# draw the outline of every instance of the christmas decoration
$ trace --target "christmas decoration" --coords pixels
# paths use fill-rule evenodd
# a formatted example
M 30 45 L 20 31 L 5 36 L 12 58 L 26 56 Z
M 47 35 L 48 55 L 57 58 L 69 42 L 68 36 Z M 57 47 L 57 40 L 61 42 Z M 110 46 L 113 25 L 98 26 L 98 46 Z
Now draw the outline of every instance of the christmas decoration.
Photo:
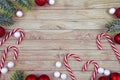
M 114 14 L 116 10 L 115 8 L 110 8 L 109 10 L 109 14 Z
M 55 65 L 58 69 L 59 68 L 62 67 L 62 63 L 59 61 L 57 61 Z
M 19 32 L 15 32 L 14 35 L 15 38 L 19 38 L 21 35 L 21 33 Z
M 104 73 L 105 76 L 109 76 L 110 74 L 110 70 L 105 70 Z
M 55 0 L 48 0 L 48 2 L 50 5 L 54 5 L 55 4 Z
M 4 74 L 6 74 L 8 71 L 9 70 L 5 67 L 1 69 L 1 73 Z
M 66 80 L 67 79 L 67 75 L 65 74 L 61 74 L 61 78 L 62 80 Z
M 44 6 L 47 2 L 47 0 L 35 0 L 35 3 L 40 6 Z
M 54 76 L 55 78 L 59 78 L 60 76 L 60 72 L 56 71 L 55 73 L 54 71 Z
M 116 13 L 114 13 L 117 18 L 120 18 L 120 8 L 117 8 L 115 12 Z
M 97 80 L 109 80 L 109 77 L 107 76 L 102 76 Z
M 13 14 L 16 10 L 20 8 L 26 10 L 28 10 L 32 8 L 33 4 L 33 0 L 1 0 L 0 3 L 1 3 L 0 6 L 0 11 L 1 9 L 0 16 L 0 25 L 3 26 L 9 26 L 13 24 L 14 22 L 15 21 L 11 18 L 13 18 Z
M 103 74 L 104 72 L 104 68 L 98 68 L 98 72 L 99 74 Z
M 23 15 L 23 11 L 21 10 L 17 10 L 15 14 L 17 17 L 22 17 Z
M 37 79 L 36 75 L 32 74 L 31 74 L 27 76 L 25 80 L 37 80 Z
M 117 20 L 113 20 L 105 25 L 105 26 L 108 30 L 107 29 L 107 33 L 114 34 L 115 34 L 120 32 L 120 20 L 118 18 Z
M 40 76 L 38 80 L 50 80 L 49 76 L 45 74 L 44 74 Z
M 108 41 L 111 47 L 115 54 L 117 59 L 118 59 L 119 62 L 120 60 L 120 54 L 117 49 L 112 39 L 109 35 L 105 33 L 101 33 L 101 34 L 97 36 L 97 40 L 96 41 L 98 49 L 101 50 L 102 48 L 101 41 L 100 41 L 102 37 L 106 37 L 106 38 Z
M 4 36 L 5 34 L 5 29 L 2 27 L 0 27 L 0 38 Z
M 118 44 L 120 44 L 120 34 L 118 34 L 114 36 L 114 42 Z
M 8 61 L 7 67 L 9 68 L 13 68 L 14 66 L 14 62 L 10 61 L 9 63 Z
M 8 33 L 8 34 L 4 36 L 0 42 L 0 46 L 1 45 L 6 42 L 7 39 L 14 34 L 15 34 L 15 36 L 17 31 L 17 36 L 14 37 L 18 37 L 18 32 L 20 32 L 21 33 L 19 38 L 18 39 L 17 44 L 20 44 L 21 43 L 23 38 L 25 37 L 24 30 L 20 28 L 16 28 L 18 29 L 14 29 Z
M 10 49 L 13 49 L 14 51 L 14 55 L 13 60 L 16 61 L 18 56 L 18 49 L 14 46 L 8 46 L 4 51 L 3 55 L 2 56 L 0 67 L 1 73 L 6 73 L 8 70 L 4 68 L 3 69 L 7 56 L 7 55 Z
M 94 65 L 94 70 L 92 75 L 90 79 L 91 80 L 95 80 L 98 70 L 99 66 L 98 63 L 93 60 L 88 60 L 90 61 L 87 61 L 83 67 L 83 71 L 86 71 L 87 70 L 89 65 L 92 64 Z
M 110 80 L 120 80 L 120 74 L 118 73 L 111 73 L 110 76 Z
M 22 71 L 15 71 L 10 78 L 10 80 L 25 80 L 26 74 Z
M 67 54 L 64 58 L 64 63 L 65 67 L 69 74 L 72 80 L 76 80 L 76 79 L 71 69 L 69 64 L 68 63 L 68 58 L 71 57 L 75 58 L 76 61 L 80 62 L 81 60 L 77 55 L 73 54 Z

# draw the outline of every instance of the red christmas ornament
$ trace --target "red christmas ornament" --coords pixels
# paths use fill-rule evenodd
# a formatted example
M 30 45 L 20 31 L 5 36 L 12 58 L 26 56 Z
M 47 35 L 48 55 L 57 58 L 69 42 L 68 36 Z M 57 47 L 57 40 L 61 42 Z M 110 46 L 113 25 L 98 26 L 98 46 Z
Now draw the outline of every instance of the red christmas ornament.
M 109 80 L 109 77 L 107 76 L 102 76 L 97 80 Z
M 110 78 L 110 80 L 120 80 L 118 79 L 119 75 L 118 73 L 111 73 Z
M 120 18 L 120 8 L 117 8 L 115 12 L 115 16 L 118 18 Z
M 32 74 L 31 74 L 27 76 L 25 80 L 37 80 L 37 79 L 36 75 Z
M 114 40 L 117 44 L 120 44 L 120 34 L 116 34 L 118 35 L 115 35 Z
M 40 6 L 42 6 L 46 4 L 47 2 L 47 0 L 35 0 L 35 3 Z
M 49 76 L 48 76 L 45 74 L 44 74 L 40 76 L 38 80 L 50 80 Z
M 120 80 L 120 73 L 118 76 L 118 80 Z
M 5 29 L 2 27 L 0 27 L 0 37 L 3 37 L 5 34 Z

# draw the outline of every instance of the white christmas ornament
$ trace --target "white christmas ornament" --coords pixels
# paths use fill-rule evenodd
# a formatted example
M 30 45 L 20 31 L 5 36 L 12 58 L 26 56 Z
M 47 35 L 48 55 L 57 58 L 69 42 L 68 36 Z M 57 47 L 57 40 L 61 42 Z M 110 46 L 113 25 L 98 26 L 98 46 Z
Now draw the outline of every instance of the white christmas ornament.
M 67 75 L 65 74 L 61 74 L 61 78 L 62 80 L 66 80 L 67 79 Z
M 48 1 L 50 5 L 54 5 L 55 4 L 55 0 L 50 0 Z
M 15 32 L 14 35 L 15 38 L 19 38 L 21 36 L 20 32 Z
M 18 17 L 22 17 L 23 16 L 23 12 L 21 10 L 17 10 L 19 11 L 16 11 L 16 16 Z
M 110 70 L 105 70 L 104 73 L 104 75 L 109 76 L 110 74 Z
M 7 68 L 13 68 L 14 66 L 14 62 L 10 61 L 12 62 L 8 62 L 7 66 L 9 67 Z
M 62 63 L 59 61 L 57 61 L 55 65 L 56 65 L 57 69 L 58 68 L 62 67 Z
M 6 74 L 8 71 L 8 69 L 4 67 L 4 68 L 1 69 L 1 73 L 4 74 Z
M 98 68 L 98 72 L 99 74 L 103 74 L 104 72 L 104 68 Z
M 115 8 L 110 8 L 109 10 L 109 14 L 114 14 L 116 10 Z
M 60 76 L 60 72 L 56 71 L 55 73 L 54 71 L 54 76 L 55 78 L 59 78 Z

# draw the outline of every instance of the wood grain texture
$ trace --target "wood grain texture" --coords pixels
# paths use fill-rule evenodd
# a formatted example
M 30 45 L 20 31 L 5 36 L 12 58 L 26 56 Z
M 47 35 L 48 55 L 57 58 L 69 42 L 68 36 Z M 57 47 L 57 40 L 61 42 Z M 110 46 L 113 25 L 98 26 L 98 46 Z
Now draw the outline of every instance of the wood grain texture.
M 11 69 L 10 68 L 8 73 L 4 75 L 1 75 L 0 80 L 10 80 L 10 77 L 12 73 L 16 70 L 21 70 L 28 74 L 37 74 L 35 75 L 39 76 L 42 74 L 47 74 L 50 76 L 51 80 L 62 80 L 59 78 L 57 79 L 53 77 L 54 70 L 55 71 L 60 71 L 61 73 L 65 73 L 68 75 L 68 79 L 66 80 L 71 80 L 66 70 L 64 66 L 60 68 L 56 68 L 55 66 L 55 62 L 60 60 L 63 64 L 63 59 L 66 54 L 69 53 L 73 53 L 78 55 L 82 59 L 81 63 L 77 63 L 74 59 L 70 58 L 69 62 L 71 65 L 73 71 L 77 79 L 78 80 L 89 80 L 90 77 L 93 70 L 93 65 L 90 65 L 88 71 L 83 73 L 82 71 L 82 67 L 84 63 L 88 60 L 93 59 L 97 61 L 101 67 L 104 67 L 105 69 L 109 69 L 112 71 L 120 71 L 120 65 L 117 60 L 110 46 L 105 38 L 104 37 L 102 41 L 103 50 L 98 50 L 96 46 L 96 36 L 102 32 L 106 32 L 105 24 L 109 21 L 110 21 L 115 17 L 113 16 L 108 14 L 108 9 L 112 7 L 116 8 L 120 6 L 120 1 L 118 0 L 56 0 L 56 4 L 52 6 L 46 5 L 42 7 L 40 7 L 36 5 L 35 6 L 32 10 L 27 12 L 25 10 L 24 13 L 25 14 L 22 18 L 18 18 L 14 17 L 16 21 L 14 25 L 10 27 L 6 27 L 6 31 L 8 32 L 14 28 L 16 28 L 20 27 L 24 29 L 26 34 L 26 35 L 23 41 L 20 45 L 16 45 L 16 41 L 17 41 L 14 37 L 10 37 L 10 39 L 4 44 L 0 47 L 0 59 L 2 56 L 2 54 L 5 47 L 9 45 L 14 45 L 18 47 L 19 51 L 19 56 L 15 68 Z M 7 65 L 7 62 L 12 60 L 12 55 L 13 55 L 12 51 L 10 51 L 5 66 Z M 120 48 L 118 44 L 117 47 L 120 52 Z

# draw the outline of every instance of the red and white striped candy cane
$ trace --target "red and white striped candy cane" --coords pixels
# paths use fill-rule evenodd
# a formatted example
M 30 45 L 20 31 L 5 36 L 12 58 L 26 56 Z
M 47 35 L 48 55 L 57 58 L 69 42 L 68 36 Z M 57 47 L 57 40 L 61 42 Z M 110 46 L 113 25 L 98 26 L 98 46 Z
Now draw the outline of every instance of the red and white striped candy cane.
M 14 55 L 13 60 L 17 60 L 18 54 L 18 48 L 14 46 L 8 46 L 7 49 L 6 47 L 2 56 L 1 64 L 0 65 L 0 70 L 4 67 L 5 61 L 8 53 L 10 49 L 13 49 L 14 51 Z
M 83 67 L 83 71 L 87 71 L 89 65 L 92 64 L 94 65 L 94 70 L 92 75 L 90 79 L 91 80 L 95 80 L 99 66 L 100 65 L 96 64 L 98 63 L 93 60 L 88 60 L 90 61 L 87 61 Z
M 20 44 L 25 35 L 24 32 L 24 30 L 20 28 L 16 28 L 18 29 L 14 29 L 4 36 L 4 38 L 0 41 L 0 45 L 1 45 L 6 42 L 6 40 L 16 32 L 20 32 L 21 33 L 19 38 L 18 39 L 17 44 Z
M 75 58 L 79 63 L 81 60 L 82 59 L 78 58 L 80 57 L 74 54 L 67 54 L 64 58 L 64 64 L 72 80 L 76 80 L 76 79 L 72 71 L 68 62 L 68 58 L 71 57 Z
M 110 45 L 116 56 L 119 62 L 120 60 L 120 54 L 117 49 L 112 39 L 109 35 L 105 33 L 101 33 L 101 34 L 97 36 L 97 40 L 96 41 L 98 49 L 102 50 L 100 49 L 102 49 L 101 41 L 100 41 L 102 37 L 106 37 L 106 38 L 108 41 Z

